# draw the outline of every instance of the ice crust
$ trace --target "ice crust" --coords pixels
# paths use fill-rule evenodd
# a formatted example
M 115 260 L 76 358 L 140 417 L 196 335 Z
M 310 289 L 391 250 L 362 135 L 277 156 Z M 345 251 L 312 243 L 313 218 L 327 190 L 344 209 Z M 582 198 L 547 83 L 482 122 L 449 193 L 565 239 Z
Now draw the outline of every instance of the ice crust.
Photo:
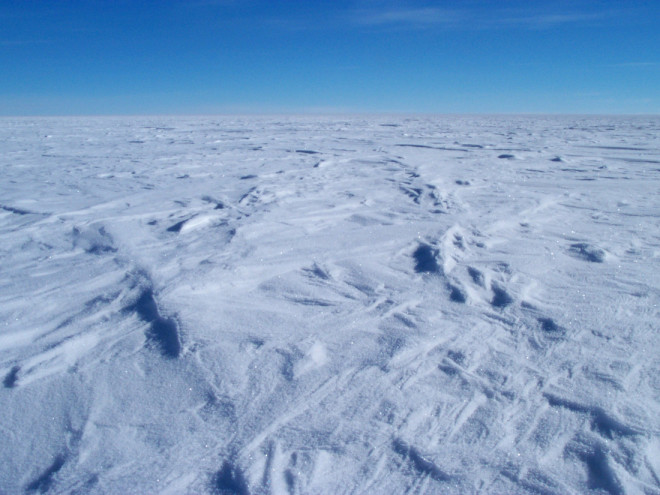
M 1 118 L 0 132 L 0 493 L 231 493 L 236 494 L 529 493 L 660 494 L 660 117 L 503 116 L 224 117 Z

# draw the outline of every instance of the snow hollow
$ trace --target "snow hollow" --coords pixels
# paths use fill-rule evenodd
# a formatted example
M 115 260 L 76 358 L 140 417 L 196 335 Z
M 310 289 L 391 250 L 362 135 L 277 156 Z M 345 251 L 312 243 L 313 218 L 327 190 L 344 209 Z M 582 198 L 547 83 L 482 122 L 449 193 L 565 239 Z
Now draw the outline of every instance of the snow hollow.
M 191 493 L 276 494 L 491 493 L 660 493 L 660 117 L 484 117 L 288 117 L 0 118 L 0 493 Z

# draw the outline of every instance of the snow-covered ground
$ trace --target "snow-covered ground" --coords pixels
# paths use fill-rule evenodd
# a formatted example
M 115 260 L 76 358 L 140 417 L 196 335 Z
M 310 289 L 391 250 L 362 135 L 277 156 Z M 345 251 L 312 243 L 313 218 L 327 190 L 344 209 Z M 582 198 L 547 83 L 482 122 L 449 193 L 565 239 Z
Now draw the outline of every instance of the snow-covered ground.
M 278 494 L 461 493 L 660 493 L 660 117 L 336 117 L 4 118 L 0 120 L 0 493 L 274 493 Z

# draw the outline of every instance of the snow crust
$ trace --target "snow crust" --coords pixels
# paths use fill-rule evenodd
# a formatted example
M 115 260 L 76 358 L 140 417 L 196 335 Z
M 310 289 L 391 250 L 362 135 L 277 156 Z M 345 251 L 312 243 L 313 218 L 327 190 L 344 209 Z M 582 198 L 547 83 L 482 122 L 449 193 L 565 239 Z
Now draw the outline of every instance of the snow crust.
M 660 494 L 660 118 L 656 117 L 336 117 L 2 118 L 0 124 L 0 493 L 275 493 L 606 493 Z

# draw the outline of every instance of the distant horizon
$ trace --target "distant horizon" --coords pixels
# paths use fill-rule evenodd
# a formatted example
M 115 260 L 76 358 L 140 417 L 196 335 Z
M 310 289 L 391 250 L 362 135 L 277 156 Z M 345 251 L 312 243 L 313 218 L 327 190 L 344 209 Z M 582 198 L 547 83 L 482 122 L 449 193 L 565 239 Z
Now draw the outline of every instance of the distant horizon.
M 660 112 L 654 113 L 588 113 L 512 112 L 467 112 L 461 113 L 453 112 L 449 113 L 435 112 L 361 112 L 357 111 L 335 112 L 293 112 L 265 112 L 221 113 L 148 113 L 84 114 L 14 114 L 0 115 L 0 119 L 21 118 L 113 118 L 117 117 L 136 118 L 149 118 L 153 117 L 172 118 L 181 117 L 186 118 L 221 117 L 334 117 L 441 117 L 556 117 L 660 117 Z
M 511 0 L 498 4 L 481 0 L 435 2 L 427 0 L 345 0 L 272 3 L 264 0 L 118 1 L 14 2 L 0 0 L 0 66 L 4 67 L 0 87 L 0 116 L 328 114 L 499 114 L 660 115 L 660 4 L 639 0 L 623 3 L 612 0 L 542 0 L 533 3 Z

